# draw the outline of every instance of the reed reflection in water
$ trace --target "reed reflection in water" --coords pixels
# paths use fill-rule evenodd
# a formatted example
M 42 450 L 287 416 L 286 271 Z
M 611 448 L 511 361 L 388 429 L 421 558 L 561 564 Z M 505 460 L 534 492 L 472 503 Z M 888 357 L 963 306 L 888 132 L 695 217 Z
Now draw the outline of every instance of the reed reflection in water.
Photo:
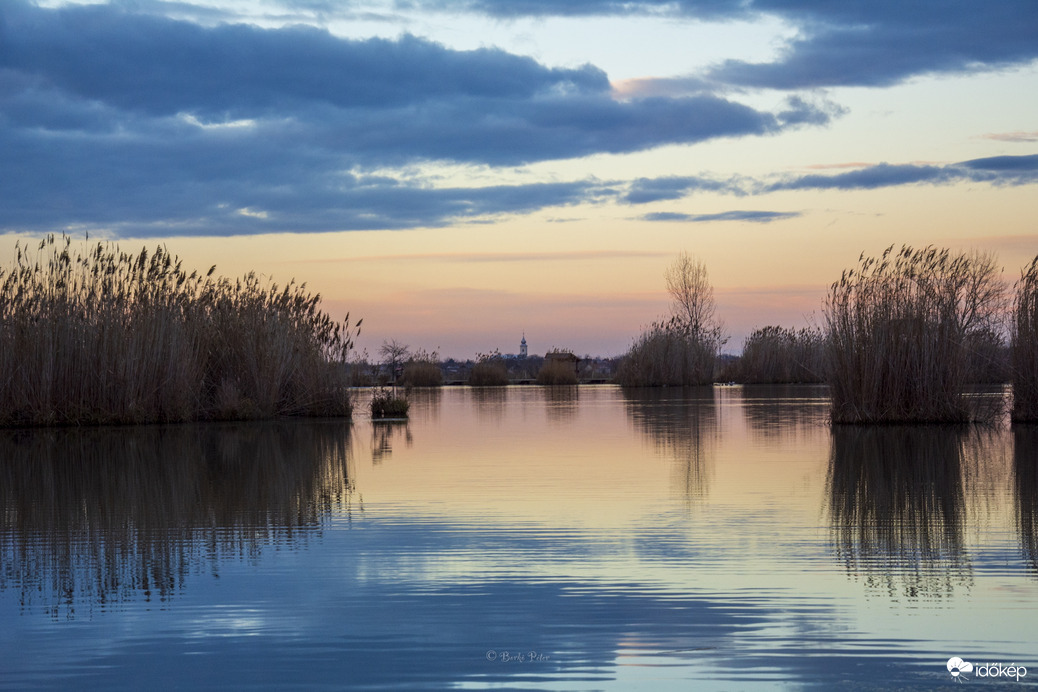
M 715 391 L 711 386 L 681 389 L 636 388 L 623 390 L 624 403 L 628 414 L 637 429 L 651 440 L 656 450 L 676 462 L 680 477 L 678 482 L 689 502 L 704 499 L 708 493 L 712 462 L 715 458 L 720 436 Z
M 372 463 L 377 465 L 388 459 L 392 455 L 394 439 L 402 437 L 407 447 L 412 447 L 414 440 L 408 421 L 379 420 L 372 423 L 372 439 L 371 443 L 372 457 Z
M 756 443 L 762 445 L 792 444 L 797 441 L 817 434 L 818 429 L 827 424 L 829 407 L 828 388 L 823 385 L 745 385 L 730 390 L 738 395 L 750 431 Z
M 6 431 L 0 437 L 0 589 L 19 589 L 22 607 L 38 607 L 74 618 L 77 607 L 138 599 L 166 601 L 182 588 L 187 575 L 205 570 L 217 574 L 223 561 L 254 557 L 267 545 L 304 539 L 334 508 L 349 507 L 352 487 L 350 436 L 348 423 L 295 421 L 282 423 L 204 424 L 106 429 L 62 429 Z
M 1018 520 L 1018 526 L 1022 551 L 1034 572 L 1038 575 L 1038 425 L 1030 424 L 1014 425 L 1013 434 L 1014 439 L 1013 470 Z
M 863 577 L 866 584 L 886 591 L 891 598 L 927 599 L 944 597 L 958 587 L 972 584 L 970 560 L 964 548 L 965 505 L 963 471 L 964 446 L 970 436 L 965 428 L 938 426 L 890 426 L 874 427 L 840 426 L 834 428 L 828 477 L 828 506 L 836 553 L 851 574 Z

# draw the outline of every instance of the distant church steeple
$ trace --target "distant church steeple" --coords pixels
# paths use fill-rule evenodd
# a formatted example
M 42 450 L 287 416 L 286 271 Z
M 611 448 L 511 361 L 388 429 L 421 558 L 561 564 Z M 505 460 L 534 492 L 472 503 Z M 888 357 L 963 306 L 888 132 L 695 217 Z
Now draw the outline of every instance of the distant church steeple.
M 523 335 L 520 345 L 519 358 L 526 358 L 528 354 L 527 346 L 527 342 L 525 338 L 525 332 Z

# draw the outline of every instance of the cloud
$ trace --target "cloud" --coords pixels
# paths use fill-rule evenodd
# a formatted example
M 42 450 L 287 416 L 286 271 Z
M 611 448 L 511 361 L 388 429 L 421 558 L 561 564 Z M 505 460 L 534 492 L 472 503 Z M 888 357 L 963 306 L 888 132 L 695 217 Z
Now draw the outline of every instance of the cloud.
M 605 0 L 471 0 L 464 2 L 429 0 L 407 4 L 428 9 L 465 10 L 497 17 L 542 16 L 672 16 L 707 21 L 751 20 L 764 16 L 776 17 L 800 30 L 796 38 L 786 45 L 777 60 L 760 64 L 731 59 L 702 75 L 654 84 L 642 81 L 628 87 L 646 93 L 667 88 L 685 88 L 704 78 L 730 85 L 783 89 L 799 89 L 838 86 L 885 86 L 922 74 L 986 70 L 1029 63 L 1038 57 L 1038 4 L 1031 0 L 1000 0 L 991 4 L 964 0 L 913 0 L 909 2 L 841 2 L 830 0 Z
M 978 171 L 989 171 L 1003 173 L 1010 173 L 1024 175 L 1038 173 L 1038 155 L 1027 155 L 1025 156 L 1000 156 L 976 159 L 964 162 L 960 165 L 968 169 Z
M 883 163 L 833 175 L 814 174 L 799 176 L 784 176 L 773 182 L 757 182 L 758 192 L 772 192 L 786 190 L 824 189 L 833 190 L 865 190 L 913 184 L 925 184 L 938 185 L 963 181 L 982 182 L 997 184 L 1025 184 L 1038 182 L 1038 155 L 1004 156 L 984 158 L 944 165 L 891 164 Z
M 631 183 L 626 193 L 622 195 L 621 200 L 629 204 L 642 204 L 660 201 L 680 199 L 696 191 L 719 192 L 742 194 L 742 189 L 738 181 L 734 179 L 714 179 L 707 177 L 688 176 L 690 177 L 638 178 Z
M 805 125 L 825 124 L 832 111 L 796 101 L 774 114 L 708 93 L 617 99 L 606 75 L 596 67 L 554 68 L 493 48 L 459 52 L 420 38 L 349 40 L 309 26 L 266 29 L 240 24 L 201 25 L 107 5 L 72 6 L 52 11 L 13 0 L 0 5 L 0 196 L 0 230 L 52 230 L 75 224 L 108 228 L 116 233 L 232 233 L 421 227 L 582 202 L 607 193 L 593 182 L 441 189 L 390 176 L 364 177 L 363 170 L 386 170 L 428 160 L 496 167 L 609 153 L 624 153 L 726 137 L 766 135 Z
M 756 223 L 766 223 L 798 217 L 803 215 L 799 212 L 782 212 L 747 210 L 737 210 L 719 213 L 694 215 L 681 213 L 665 212 L 648 213 L 640 218 L 646 221 L 681 222 L 694 223 L 703 223 L 725 221 L 740 221 Z
M 866 3 L 845 3 L 822 0 L 758 0 L 751 5 L 761 12 L 778 15 L 801 27 L 800 36 L 785 47 L 778 60 L 768 63 L 749 63 L 733 59 L 709 71 L 709 77 L 728 84 L 784 89 L 797 89 L 837 86 L 887 86 L 924 73 L 965 72 L 1025 64 L 1038 57 L 1038 5 L 1031 0 L 1006 0 L 996 3 L 979 4 L 963 1 L 925 0 L 909 3 L 880 2 Z
M 741 196 L 759 195 L 783 191 L 810 190 L 868 190 L 909 185 L 942 185 L 966 181 L 1004 185 L 1018 185 L 1038 183 L 1038 155 L 988 157 L 948 164 L 869 164 L 860 162 L 811 165 L 810 169 L 851 169 L 841 173 L 796 175 L 785 174 L 759 178 L 738 177 L 718 178 L 707 175 L 680 177 L 638 178 L 629 183 L 625 192 L 616 193 L 619 201 L 634 205 L 682 199 L 696 192 L 704 191 Z M 795 213 L 736 211 L 713 215 L 696 215 L 668 212 L 653 212 L 639 218 L 649 221 L 697 221 L 740 220 L 765 222 L 800 215 Z
M 981 138 L 994 140 L 996 141 L 1025 143 L 1034 142 L 1038 142 L 1038 131 L 1032 131 L 1028 132 L 1022 131 L 999 133 L 992 133 L 981 136 Z

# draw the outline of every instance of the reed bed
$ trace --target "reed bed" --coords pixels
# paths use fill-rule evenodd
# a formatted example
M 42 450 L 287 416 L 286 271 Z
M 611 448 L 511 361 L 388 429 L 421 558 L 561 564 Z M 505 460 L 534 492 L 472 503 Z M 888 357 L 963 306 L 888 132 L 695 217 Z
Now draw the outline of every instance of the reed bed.
M 261 281 L 253 272 L 236 280 L 188 270 L 163 247 L 130 255 L 109 242 L 76 251 L 67 236 L 50 236 L 40 242 L 34 253 L 19 243 L 13 268 L 0 270 L 0 425 L 51 425 L 171 422 L 192 420 L 266 418 L 285 415 L 338 416 L 350 414 L 346 361 L 354 334 L 348 320 L 335 322 L 319 308 L 321 297 L 292 282 L 284 286 Z
M 918 250 L 906 246 L 896 253 L 890 247 L 879 258 L 861 257 L 857 268 L 846 272 L 832 286 L 824 306 L 832 423 L 963 423 L 971 417 L 962 389 L 969 378 L 968 336 L 995 327 L 1003 308 L 1003 289 L 999 271 L 991 255 L 972 253 L 954 254 L 931 246 Z
M 698 336 L 677 319 L 672 319 L 666 322 L 657 322 L 639 336 L 621 362 L 617 370 L 616 381 L 624 387 L 658 386 L 689 386 L 709 384 L 713 382 L 717 358 L 717 343 L 714 339 Z
M 1012 325 L 1011 368 L 1013 392 L 1012 420 L 1020 422 L 1038 422 L 1038 256 L 1022 274 L 1020 281 L 1017 283 Z
M 468 384 L 475 387 L 502 386 L 509 384 L 509 377 L 507 367 L 502 358 L 496 355 L 486 355 L 480 354 L 477 361 L 472 367 L 469 377 Z
M 777 326 L 769 326 L 755 330 L 745 341 L 742 354 L 735 370 L 735 377 L 739 382 L 764 384 L 819 383 L 824 381 L 825 369 L 825 347 L 824 336 L 820 330 L 812 329 L 793 330 Z
M 406 387 L 438 387 L 443 385 L 443 374 L 435 353 L 431 354 L 420 353 L 404 364 L 400 384 Z
M 561 386 L 574 385 L 578 384 L 578 377 L 573 363 L 568 361 L 546 358 L 536 377 L 536 384 L 550 386 Z

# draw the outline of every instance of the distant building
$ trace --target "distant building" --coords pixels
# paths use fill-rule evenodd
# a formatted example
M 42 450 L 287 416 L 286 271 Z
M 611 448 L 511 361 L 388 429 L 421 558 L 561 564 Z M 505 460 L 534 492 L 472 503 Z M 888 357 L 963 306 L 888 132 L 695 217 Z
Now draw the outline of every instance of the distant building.
M 525 338 L 525 332 L 523 335 L 520 345 L 519 358 L 526 358 L 528 354 L 527 342 Z

